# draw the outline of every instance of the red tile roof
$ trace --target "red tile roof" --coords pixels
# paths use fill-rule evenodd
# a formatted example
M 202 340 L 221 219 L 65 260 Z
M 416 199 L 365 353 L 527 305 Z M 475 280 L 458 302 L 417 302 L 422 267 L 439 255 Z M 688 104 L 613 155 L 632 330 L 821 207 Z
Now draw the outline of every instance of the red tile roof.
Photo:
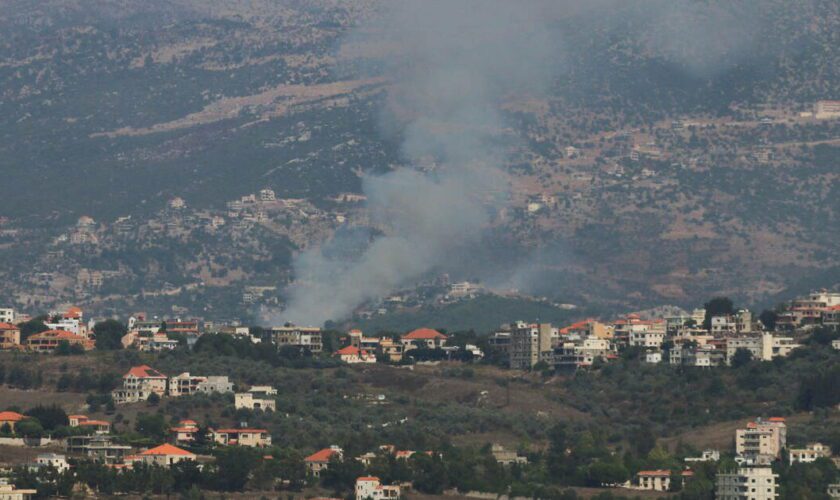
M 637 475 L 640 476 L 670 476 L 670 471 L 668 470 L 648 470 L 646 471 L 639 471 Z
M 336 450 L 328 448 L 325 448 L 309 456 L 304 459 L 305 462 L 328 462 L 334 454 L 338 454 Z
M 16 326 L 12 324 L 8 323 L 4 323 L 0 322 L 0 330 L 18 330 L 20 329 Z
M 231 428 L 227 429 L 219 429 L 214 432 L 232 434 L 237 434 L 245 432 L 252 433 L 267 433 L 267 429 L 245 428 Z
M 410 340 L 431 339 L 446 339 L 447 337 L 441 333 L 435 330 L 427 328 L 421 328 L 413 331 L 402 337 L 404 339 Z
M 98 420 L 86 420 L 79 423 L 79 426 L 98 426 L 103 425 L 110 426 L 110 423 L 106 421 Z
M 179 448 L 169 444 L 164 444 L 159 446 L 145 451 L 139 454 L 142 456 L 168 456 L 172 455 L 183 456 L 190 456 L 195 454 Z
M 358 477 L 356 481 L 358 482 L 361 481 L 375 481 L 379 482 L 381 480 L 377 477 L 373 476 L 361 476 L 363 477 Z
M 337 351 L 336 354 L 341 356 L 342 355 L 359 355 L 361 351 L 356 347 L 354 346 L 347 346 Z
M 37 339 L 35 340 L 46 339 L 73 340 L 81 341 L 88 340 L 84 337 L 82 337 L 71 332 L 63 330 L 48 330 L 31 336 L 30 335 L 29 339 Z
M 138 378 L 166 378 L 166 376 L 160 372 L 152 368 L 147 365 L 139 365 L 131 368 L 128 373 L 127 373 L 122 377 L 125 378 L 131 375 Z
M 25 416 L 19 413 L 12 411 L 2 411 L 0 414 L 0 422 L 15 422 L 20 421 L 26 418 Z

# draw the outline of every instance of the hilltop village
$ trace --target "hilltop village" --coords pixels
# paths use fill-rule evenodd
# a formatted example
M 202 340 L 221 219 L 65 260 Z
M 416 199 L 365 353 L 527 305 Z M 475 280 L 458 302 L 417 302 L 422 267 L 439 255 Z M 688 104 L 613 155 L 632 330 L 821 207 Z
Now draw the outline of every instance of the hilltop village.
M 125 323 L 113 318 L 87 318 L 78 306 L 35 317 L 0 308 L 0 379 L 9 394 L 33 393 L 29 404 L 0 404 L 0 492 L 8 498 L 142 491 L 146 488 L 157 493 L 201 491 L 290 491 L 310 496 L 329 493 L 358 499 L 392 499 L 413 494 L 547 496 L 562 498 L 617 498 L 660 493 L 681 498 L 762 499 L 791 498 L 805 490 L 836 498 L 840 495 L 837 375 L 840 357 L 840 292 L 816 291 L 759 314 L 735 307 L 729 299 L 720 296 L 692 311 L 655 317 L 634 312 L 614 319 L 587 318 L 564 326 L 515 320 L 486 335 L 421 327 L 405 333 L 383 332 L 371 336 L 355 328 L 344 332 L 292 325 L 254 327 L 132 314 Z M 719 401 L 730 397 L 723 377 L 736 376 L 738 391 L 767 391 L 746 378 L 793 364 L 809 363 L 811 372 L 799 385 L 794 406 L 760 404 L 753 415 L 736 418 L 723 438 L 663 444 L 674 437 L 643 428 L 605 439 L 598 430 L 587 445 L 572 437 L 563 421 L 551 426 L 548 411 L 538 410 L 535 417 L 550 429 L 540 438 L 545 444 L 488 441 L 479 449 L 403 434 L 414 422 L 431 416 L 391 414 L 389 421 L 363 426 L 366 436 L 332 441 L 323 436 L 300 442 L 290 435 L 299 408 L 331 396 L 367 414 L 385 416 L 400 405 L 416 406 L 398 392 L 321 393 L 324 386 L 290 399 L 290 386 L 215 362 L 226 357 L 312 375 L 331 371 L 338 380 L 375 374 L 411 386 L 411 378 L 441 373 L 444 378 L 471 381 L 487 375 L 506 391 L 504 407 L 514 408 L 509 386 L 519 380 L 538 385 L 563 381 L 594 402 L 598 396 L 593 376 L 610 377 L 610 371 L 632 369 L 642 376 L 672 377 L 676 385 L 706 379 L 716 382 L 702 389 Z M 114 356 L 115 366 L 130 364 L 126 370 L 111 375 L 68 368 L 95 356 Z M 60 361 L 54 394 L 89 393 L 84 401 L 58 403 L 37 397 L 39 390 L 52 391 L 47 368 Z M 486 408 L 497 390 L 483 389 L 459 401 Z M 812 427 L 795 410 L 819 411 L 824 425 Z M 544 491 L 521 490 L 550 469 L 554 479 L 542 478 Z M 793 476 L 801 472 L 820 476 L 803 484 Z M 590 383 L 588 391 L 574 386 Z

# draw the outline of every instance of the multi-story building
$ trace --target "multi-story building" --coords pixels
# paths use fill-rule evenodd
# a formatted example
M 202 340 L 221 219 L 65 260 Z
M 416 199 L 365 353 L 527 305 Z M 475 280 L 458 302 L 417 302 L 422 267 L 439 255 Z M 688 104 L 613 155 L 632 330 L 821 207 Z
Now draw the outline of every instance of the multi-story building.
M 612 349 L 610 340 L 602 338 L 590 337 L 585 339 L 572 342 L 563 342 L 554 348 L 553 362 L 556 369 L 560 369 L 572 367 L 578 368 L 591 366 L 597 359 L 607 360 L 612 354 Z
M 208 377 L 196 376 L 192 376 L 187 371 L 176 376 L 170 377 L 168 387 L 168 395 L 175 397 L 189 395 L 198 392 L 198 388 L 201 383 L 206 381 Z
M 15 317 L 15 310 L 11 308 L 0 308 L 0 323 L 14 323 L 16 318 Z
M 320 328 L 310 327 L 283 326 L 281 327 L 273 327 L 270 331 L 270 337 L 273 343 L 279 348 L 290 346 L 305 349 L 316 354 L 322 352 L 322 334 Z
M 559 341 L 559 330 L 548 323 L 536 324 L 531 324 L 519 321 L 513 324 L 511 331 L 510 354 L 509 352 L 510 365 L 511 369 L 529 370 L 541 361 L 553 363 L 553 349 Z
M 66 443 L 66 451 L 70 454 L 81 454 L 96 461 L 102 462 L 110 464 L 121 462 L 124 457 L 131 451 L 131 446 L 127 445 L 115 444 L 113 436 L 102 434 L 96 434 L 94 435 L 84 435 L 68 436 Z
M 271 445 L 271 437 L 266 429 L 238 428 L 225 428 L 227 429 L 210 430 L 213 441 L 219 444 L 229 446 L 263 447 Z
M 777 481 L 778 475 L 773 473 L 770 467 L 749 467 L 747 468 L 739 468 L 737 472 L 717 474 L 715 496 L 716 500 L 773 500 L 777 498 Z
M 665 332 L 660 330 L 648 330 L 646 331 L 630 331 L 628 340 L 628 344 L 633 347 L 639 347 L 649 349 L 659 349 L 664 341 Z
M 0 322 L 0 349 L 10 349 L 20 345 L 20 329 L 16 326 L 10 323 L 4 322 Z
M 840 483 L 836 483 L 832 484 L 829 484 L 827 488 L 827 493 L 830 498 L 835 499 L 840 499 Z
M 116 404 L 132 403 L 147 400 L 152 393 L 162 397 L 167 393 L 167 387 L 168 379 L 166 375 L 146 365 L 140 366 L 132 367 L 123 377 L 123 386 L 112 391 L 112 398 Z
M 753 465 L 767 465 L 779 458 L 782 450 L 786 445 L 787 430 L 784 417 L 772 417 L 767 420 L 758 419 L 754 422 L 749 422 L 745 428 L 736 430 L 736 452 L 742 462 Z
M 397 363 L 402 360 L 404 352 L 404 347 L 401 342 L 397 342 L 390 338 L 381 338 L 380 340 L 379 349 L 383 356 L 384 356 L 391 362 Z
M 194 442 L 200 431 L 198 424 L 196 421 L 189 419 L 182 419 L 176 427 L 169 428 L 170 435 L 175 443 L 184 443 L 188 444 Z
M 808 444 L 805 448 L 789 450 L 789 461 L 791 464 L 796 463 L 811 463 L 820 458 L 830 458 L 832 453 L 829 446 L 817 442 Z
M 776 357 L 784 357 L 788 355 L 795 349 L 802 346 L 794 342 L 794 338 L 775 336 L 767 331 L 759 335 L 738 337 L 730 337 L 726 339 L 726 362 L 730 365 L 735 353 L 739 349 L 747 349 L 752 355 L 753 359 L 764 361 L 769 361 Z

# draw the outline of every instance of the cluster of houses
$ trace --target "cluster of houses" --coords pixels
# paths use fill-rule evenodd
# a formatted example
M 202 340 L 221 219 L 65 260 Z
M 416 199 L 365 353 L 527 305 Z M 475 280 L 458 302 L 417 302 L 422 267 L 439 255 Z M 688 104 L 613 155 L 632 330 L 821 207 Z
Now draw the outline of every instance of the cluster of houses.
M 785 417 L 771 417 L 765 420 L 760 418 L 750 422 L 735 431 L 735 460 L 738 465 L 736 470 L 717 474 L 715 480 L 716 498 L 727 500 L 773 500 L 778 498 L 778 475 L 772 471 L 772 463 L 781 459 L 785 450 L 790 464 L 801 463 L 811 463 L 821 458 L 830 458 L 840 467 L 840 457 L 832 457 L 831 448 L 821 443 L 811 443 L 802 448 L 787 448 L 787 429 Z M 645 470 L 637 472 L 635 484 L 626 486 L 637 489 L 659 491 L 670 491 L 675 474 L 668 470 Z M 705 450 L 700 457 L 689 457 L 684 460 L 688 463 L 718 461 L 721 453 L 716 450 Z M 828 493 L 831 498 L 840 498 L 840 484 L 829 485 Z M 693 473 L 689 467 L 677 474 L 684 482 L 693 478 Z
M 357 329 L 350 330 L 346 338 L 348 344 L 334 353 L 343 362 L 350 364 L 383 362 L 396 363 L 401 362 L 405 354 L 414 349 L 433 349 L 442 351 L 450 358 L 462 351 L 467 352 L 475 359 L 483 359 L 484 353 L 478 346 L 470 344 L 463 346 L 451 346 L 447 345 L 448 336 L 436 330 L 428 328 L 418 328 L 396 339 L 389 337 L 365 337 L 362 331 Z
M 731 314 L 712 316 L 708 325 L 704 326 L 706 310 L 696 309 L 690 313 L 661 318 L 647 319 L 637 314 L 630 314 L 611 322 L 587 319 L 562 328 L 546 323 L 529 323 L 520 321 L 505 325 L 490 338 L 490 345 L 506 354 L 512 369 L 531 370 L 540 363 L 558 369 L 590 367 L 598 360 L 605 362 L 616 358 L 623 347 L 639 348 L 645 362 L 698 367 L 708 367 L 731 364 L 739 350 L 746 350 L 753 359 L 766 361 L 785 356 L 800 346 L 793 337 L 778 333 L 817 325 L 840 326 L 840 293 L 817 291 L 805 298 L 793 300 L 788 310 L 779 315 L 775 331 L 770 331 L 748 310 L 743 309 Z M 840 342 L 834 341 L 834 347 L 840 349 Z
M 91 327 L 83 321 L 83 311 L 75 306 L 61 312 L 51 312 L 49 320 L 44 323 L 48 330 L 31 335 L 24 340 L 21 337 L 21 330 L 17 323 L 28 320 L 28 317 L 16 315 L 12 309 L 5 308 L 0 310 L 0 350 L 22 350 L 45 353 L 53 352 L 63 344 L 70 346 L 79 346 L 86 351 L 94 349 L 95 343 Z

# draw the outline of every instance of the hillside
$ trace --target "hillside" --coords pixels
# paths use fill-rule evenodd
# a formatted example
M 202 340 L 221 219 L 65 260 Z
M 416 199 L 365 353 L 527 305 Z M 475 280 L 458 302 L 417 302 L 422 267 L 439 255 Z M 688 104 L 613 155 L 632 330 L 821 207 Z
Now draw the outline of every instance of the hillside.
M 383 126 L 383 109 L 395 84 L 384 63 L 390 52 L 370 23 L 384 9 L 380 1 L 192 1 L 161 2 L 0 0 L 0 169 L 6 194 L 0 216 L 0 303 L 30 310 L 75 302 L 100 315 L 130 309 L 228 319 L 256 317 L 264 308 L 282 308 L 295 254 L 327 240 L 341 228 L 388 232 L 358 198 L 366 175 L 390 171 L 406 163 L 402 128 Z M 836 285 L 840 276 L 836 259 L 838 217 L 840 122 L 804 116 L 818 100 L 840 98 L 840 6 L 831 0 L 752 2 L 601 2 L 592 7 L 545 8 L 557 73 L 544 93 L 505 96 L 508 201 L 490 208 L 499 214 L 481 247 L 434 268 L 458 279 L 476 278 L 492 286 L 604 310 L 637 309 L 664 302 L 687 305 L 724 293 L 743 303 L 763 305 L 794 289 Z M 241 198 L 268 188 L 282 201 L 233 208 Z

